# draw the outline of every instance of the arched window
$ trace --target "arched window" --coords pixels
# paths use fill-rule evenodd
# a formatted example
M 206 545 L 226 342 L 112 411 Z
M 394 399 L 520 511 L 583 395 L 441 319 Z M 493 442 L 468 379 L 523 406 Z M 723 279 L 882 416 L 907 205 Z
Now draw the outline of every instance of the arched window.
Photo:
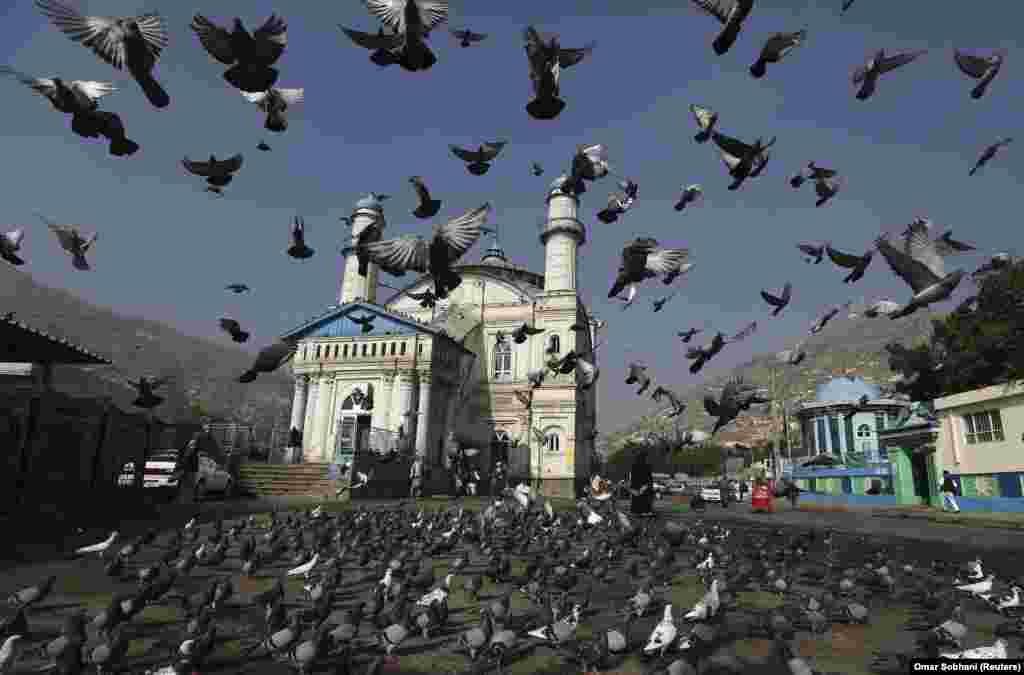
M 871 436 L 871 429 L 870 425 L 866 424 L 860 424 L 857 429 L 857 434 L 858 438 L 865 438 Z
M 549 335 L 548 340 L 547 352 L 550 354 L 559 354 L 561 351 L 560 343 L 560 339 L 559 335 L 551 334 L 553 335 Z
M 376 357 L 377 353 L 377 343 L 373 343 L 371 347 L 371 356 Z
M 316 359 L 320 359 L 321 357 L 321 346 L 318 344 L 316 347 L 316 353 L 315 351 Z
M 400 346 L 400 355 L 405 355 L 406 353 L 406 342 L 402 342 Z
M 367 345 L 365 342 L 361 347 L 361 355 L 364 357 L 368 356 L 367 355 Z
M 396 344 L 397 343 L 393 342 L 390 345 L 390 355 L 395 357 L 396 353 Z
M 507 380 L 512 378 L 512 347 L 508 340 L 504 340 L 495 342 L 494 351 L 494 380 L 497 381 Z
M 333 356 L 336 360 L 337 359 L 339 354 L 339 345 L 335 343 L 333 351 Z
M 347 359 L 349 356 L 349 346 L 350 345 L 347 344 L 343 345 L 342 357 Z
M 560 452 L 560 437 L 558 431 L 550 431 L 545 436 L 545 447 L 547 451 L 555 453 Z

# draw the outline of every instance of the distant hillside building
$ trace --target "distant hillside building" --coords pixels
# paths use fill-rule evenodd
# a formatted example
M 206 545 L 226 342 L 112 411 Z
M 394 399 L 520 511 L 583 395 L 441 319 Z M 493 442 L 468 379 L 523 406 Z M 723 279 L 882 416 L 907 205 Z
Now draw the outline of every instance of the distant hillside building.
M 378 303 L 378 268 L 370 263 L 366 276 L 360 275 L 354 248 L 344 249 L 345 266 L 338 304 L 282 336 L 299 344 L 292 366 L 296 380 L 291 427 L 302 431 L 302 454 L 306 462 L 346 463 L 369 446 L 412 447 L 429 468 L 441 465 L 443 444 L 448 432 L 480 449 L 479 468 L 489 472 L 494 453 L 507 456 L 511 477 L 528 478 L 546 493 L 572 495 L 587 478 L 595 443 L 596 390 L 578 391 L 574 375 L 547 375 L 543 385 L 531 391 L 526 373 L 541 367 L 549 358 L 574 350 L 585 353 L 592 349 L 597 325 L 577 293 L 577 248 L 585 242 L 586 230 L 577 217 L 578 199 L 563 189 L 564 175 L 552 184 L 546 196 L 547 216 L 539 239 L 546 250 L 543 276 L 509 262 L 496 240 L 478 262 L 458 265 L 463 283 L 431 309 L 409 295 L 433 288 L 433 279 L 425 274 Z M 370 196 L 358 201 L 351 217 L 353 241 L 370 224 L 386 227 L 382 203 Z M 499 330 L 506 336 L 525 323 L 545 331 L 521 344 L 497 340 Z

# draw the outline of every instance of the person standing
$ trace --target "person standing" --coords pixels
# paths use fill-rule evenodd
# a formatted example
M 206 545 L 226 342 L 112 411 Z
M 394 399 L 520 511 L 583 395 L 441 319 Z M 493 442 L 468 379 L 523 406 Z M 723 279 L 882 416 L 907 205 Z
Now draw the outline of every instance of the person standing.
M 957 499 L 960 495 L 960 490 L 956 482 L 948 470 L 943 470 L 943 480 L 940 486 L 942 497 L 943 510 L 948 512 L 959 513 L 960 509 Z
M 500 459 L 495 462 L 492 480 L 492 489 L 491 487 L 492 496 L 503 494 L 505 489 L 508 488 L 506 472 L 504 461 Z
M 199 438 L 197 433 L 188 443 L 183 451 L 179 454 L 175 468 L 175 474 L 178 480 L 177 489 L 177 500 L 181 503 L 194 503 L 197 499 L 197 476 L 199 468 Z
M 630 490 L 632 497 L 631 510 L 634 515 L 643 516 L 653 515 L 653 496 L 654 498 L 652 468 L 648 462 L 646 452 L 640 449 L 637 453 L 632 466 L 630 477 Z
M 800 488 L 794 483 L 796 482 L 789 481 L 786 487 L 786 495 L 788 498 L 793 509 L 797 509 L 800 492 Z

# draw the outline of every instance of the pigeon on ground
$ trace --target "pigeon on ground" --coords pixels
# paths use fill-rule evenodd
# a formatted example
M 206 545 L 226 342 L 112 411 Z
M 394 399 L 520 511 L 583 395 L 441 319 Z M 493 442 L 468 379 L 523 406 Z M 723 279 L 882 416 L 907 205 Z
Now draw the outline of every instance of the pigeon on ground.
M 84 138 L 97 138 L 102 136 L 110 140 L 109 153 L 114 156 L 130 156 L 139 150 L 138 144 L 128 139 L 122 121 L 116 113 L 99 110 L 99 99 L 117 90 L 111 83 L 92 81 L 65 81 L 59 78 L 33 78 L 14 70 L 8 66 L 0 66 L 0 74 L 11 75 L 40 95 L 48 99 L 53 107 L 60 112 L 72 115 L 71 127 L 73 132 Z
M 252 367 L 238 378 L 239 383 L 248 383 L 254 381 L 260 373 L 268 373 L 273 372 L 294 356 L 296 349 L 296 344 L 284 341 L 279 341 L 261 350 L 258 354 Z
M 989 85 L 1000 71 L 1006 56 L 1005 50 L 998 50 L 990 57 L 982 57 L 967 54 L 954 48 L 954 60 L 960 71 L 969 77 L 980 81 L 972 90 L 970 95 L 974 99 L 980 99 L 986 92 Z
M 159 389 L 168 381 L 167 378 L 155 378 L 151 379 L 144 377 L 140 377 L 138 381 L 132 385 L 137 390 L 137 396 L 131 405 L 144 409 L 151 409 L 160 405 L 165 399 L 155 394 L 154 390 Z
M 432 199 L 424 180 L 419 176 L 413 176 L 408 181 L 413 185 L 419 199 L 419 203 L 416 209 L 412 212 L 414 216 L 425 219 L 430 218 L 436 215 L 440 209 L 441 205 L 441 200 Z
M 264 141 L 260 141 L 260 143 L 256 146 L 258 150 L 265 152 L 271 151 L 271 147 L 265 142 Z
M 551 120 L 558 116 L 567 104 L 560 97 L 560 72 L 579 63 L 591 53 L 596 44 L 592 42 L 581 48 L 568 49 L 561 47 L 558 36 L 553 34 L 546 42 L 533 26 L 528 26 L 524 31 L 525 50 L 528 58 L 530 79 L 535 98 L 526 106 L 527 113 L 536 120 Z
M 490 164 L 507 144 L 507 141 L 493 141 L 484 143 L 478 146 L 477 150 L 468 150 L 459 146 L 451 145 L 450 150 L 456 157 L 467 163 L 467 170 L 470 174 L 478 176 L 485 175 L 490 168 Z
M 182 165 L 189 173 L 206 178 L 208 185 L 215 187 L 224 187 L 232 181 L 235 173 L 242 167 L 243 157 L 240 153 L 232 157 L 224 160 L 218 160 L 212 154 L 208 162 L 197 162 L 189 160 L 187 156 L 182 160 Z
M 1013 137 L 1009 138 L 1000 138 L 994 143 L 986 147 L 974 165 L 969 171 L 969 175 L 972 176 L 989 161 L 994 158 L 999 151 L 1004 147 L 1013 142 Z
M 666 398 L 672 407 L 666 413 L 666 417 L 671 418 L 677 417 L 686 410 L 687 404 L 679 396 L 672 391 L 658 385 L 652 392 L 652 399 L 657 402 L 661 401 L 662 397 Z
M 627 366 L 629 371 L 625 381 L 626 384 L 640 384 L 640 388 L 636 393 L 641 396 L 650 386 L 652 381 L 649 375 L 647 375 L 647 367 L 636 363 L 631 363 Z
M 776 33 L 769 37 L 762 49 L 758 58 L 750 67 L 749 71 L 754 78 L 760 78 L 765 75 L 767 64 L 779 62 L 794 49 L 802 44 L 808 35 L 806 29 L 795 32 L 787 33 Z
M 21 243 L 24 237 L 24 229 L 17 229 L 0 234 L 0 257 L 9 263 L 16 266 L 23 265 L 25 261 L 17 255 L 21 248 Z
M 891 320 L 909 315 L 921 308 L 948 298 L 960 283 L 964 274 L 963 270 L 957 270 L 949 274 L 945 272 L 944 258 L 939 252 L 935 241 L 930 238 L 927 226 L 921 221 L 915 221 L 908 229 L 901 246 L 894 245 L 885 235 L 876 239 L 876 246 L 894 273 L 910 286 L 914 293 L 910 301 L 899 310 L 889 315 Z
M 673 272 L 678 271 L 689 255 L 689 249 L 680 249 L 658 248 L 657 240 L 650 238 L 638 238 L 622 250 L 622 262 L 619 268 L 617 277 L 608 295 L 609 298 L 616 297 L 628 284 L 639 284 L 645 280 L 661 275 L 667 276 Z
M 462 29 L 460 30 L 452 30 L 451 32 L 452 36 L 459 40 L 462 48 L 470 47 L 472 44 L 480 42 L 487 38 L 487 34 L 476 33 L 468 29 Z
M 718 114 L 707 108 L 702 106 L 691 104 L 689 108 L 694 118 L 699 129 L 699 133 L 694 136 L 694 140 L 699 143 L 703 143 L 707 142 L 715 131 L 715 127 L 719 118 Z
M 532 175 L 538 177 L 543 175 L 544 171 L 543 167 L 537 162 L 533 162 L 531 166 L 531 171 Z
M 866 100 L 872 96 L 875 91 L 879 77 L 883 74 L 910 63 L 925 54 L 928 50 L 918 50 L 889 56 L 885 55 L 885 49 L 880 49 L 864 65 L 857 68 L 852 76 L 852 83 L 861 86 L 856 95 L 857 100 Z
M 598 180 L 608 175 L 610 169 L 606 148 L 603 144 L 579 145 L 573 158 L 571 168 L 567 179 L 563 188 L 577 196 L 584 194 L 587 190 L 585 182 Z
M 402 276 L 409 270 L 432 275 L 434 282 L 436 298 L 445 299 L 450 291 L 458 287 L 462 281 L 461 276 L 452 269 L 452 265 L 473 246 L 482 234 L 482 227 L 486 222 L 492 206 L 486 204 L 442 225 L 436 225 L 430 242 L 419 236 L 412 235 L 360 245 L 360 250 L 383 270 L 395 276 Z
M 736 139 L 716 132 L 711 137 L 719 148 L 722 159 L 734 181 L 727 189 L 732 190 L 737 190 L 747 178 L 757 177 L 765 167 L 770 157 L 768 150 L 776 141 L 774 137 L 765 145 L 759 137 L 752 146 Z
M 239 283 L 234 283 L 226 286 L 225 289 L 237 294 L 239 294 L 251 290 L 250 287 L 245 284 Z
M 249 332 L 243 330 L 237 320 L 224 317 L 219 320 L 219 324 L 222 330 L 229 334 L 234 342 L 239 343 L 243 343 L 247 342 L 250 336 Z
M 800 251 L 809 257 L 805 258 L 805 262 L 817 264 L 821 263 L 825 255 L 825 246 L 826 245 L 806 242 L 802 242 L 796 246 Z
M 851 271 L 844 279 L 844 283 L 854 283 L 862 278 L 873 257 L 873 250 L 870 249 L 861 256 L 852 255 L 832 248 L 830 243 L 826 243 L 825 249 L 830 260 L 835 264 Z
M 286 252 L 290 257 L 302 260 L 307 259 L 313 256 L 315 251 L 305 243 L 305 234 L 306 230 L 303 218 L 296 216 L 293 220 L 290 232 L 291 240 L 291 244 Z
M 273 66 L 284 52 L 287 45 L 287 23 L 275 14 L 271 15 L 261 27 L 250 35 L 240 18 L 235 17 L 231 32 L 213 23 L 201 14 L 195 14 L 190 27 L 196 34 L 205 50 L 216 60 L 224 65 L 230 66 L 222 77 L 233 86 L 244 92 L 258 93 L 267 91 L 276 83 L 279 73 Z
M 399 63 L 400 57 L 399 50 L 403 43 L 402 37 L 394 32 L 386 34 L 382 28 L 375 34 L 361 32 L 339 25 L 340 29 L 358 46 L 373 51 L 369 60 L 381 67 L 385 67 Z
M 717 19 L 723 26 L 722 30 L 713 42 L 713 48 L 716 54 L 720 56 L 728 52 L 737 39 L 743 24 L 753 7 L 755 0 L 693 0 L 696 6 L 701 10 Z M 728 9 L 722 4 L 727 3 Z
M 764 290 L 761 291 L 762 298 L 769 304 L 773 306 L 772 316 L 776 316 L 790 303 L 792 292 L 792 282 L 787 282 L 784 286 L 780 295 L 776 296 L 771 294 Z
M 691 328 L 686 331 L 682 331 L 677 333 L 678 337 L 682 340 L 683 343 L 689 343 L 696 334 L 702 332 L 702 329 L 695 328 Z
M 693 184 L 688 186 L 684 186 L 678 200 L 674 206 L 674 210 L 681 211 L 689 204 L 699 204 L 703 198 L 703 190 L 701 186 L 697 184 Z
M 46 223 L 51 231 L 55 234 L 63 250 L 72 257 L 72 264 L 75 269 L 88 272 L 91 268 L 85 256 L 95 243 L 98 237 L 98 233 L 94 233 L 91 238 L 85 239 L 74 225 L 60 225 L 48 219 L 40 213 L 35 214 Z
M 385 27 L 394 31 L 401 41 L 398 63 L 409 72 L 426 71 L 438 61 L 426 41 L 431 31 L 448 20 L 449 9 L 447 0 L 362 0 L 368 9 Z
M 280 133 L 286 131 L 288 124 L 286 113 L 290 106 L 294 106 L 304 101 L 304 88 L 280 88 L 272 87 L 263 92 L 241 92 L 242 96 L 249 102 L 258 106 L 260 110 L 266 113 L 265 128 L 270 131 Z
M 169 43 L 165 25 L 158 13 L 149 13 L 131 17 L 85 16 L 69 5 L 58 0 L 35 0 L 35 6 L 72 40 L 89 48 L 102 60 L 119 70 L 127 70 L 140 86 L 150 103 L 157 108 L 166 108 L 170 102 L 169 96 L 153 76 L 152 71 L 162 51 Z

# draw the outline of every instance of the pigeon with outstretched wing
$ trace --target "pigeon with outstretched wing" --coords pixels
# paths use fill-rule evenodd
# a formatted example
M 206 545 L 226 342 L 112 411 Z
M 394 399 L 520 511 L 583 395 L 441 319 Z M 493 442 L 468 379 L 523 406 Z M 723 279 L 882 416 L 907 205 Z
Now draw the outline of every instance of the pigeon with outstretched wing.
M 776 316 L 790 303 L 793 288 L 791 282 L 786 282 L 782 290 L 781 294 L 777 296 L 769 293 L 763 289 L 760 294 L 764 300 L 773 307 L 772 316 Z
M 825 254 L 825 245 L 813 243 L 804 242 L 797 244 L 797 248 L 808 257 L 804 260 L 809 263 L 820 264 L 824 258 Z
M 486 174 L 490 167 L 490 163 L 498 156 L 508 141 L 492 141 L 480 144 L 476 150 L 471 150 L 454 145 L 449 146 L 452 154 L 466 163 L 468 172 L 478 176 Z
M 57 238 L 63 250 L 72 257 L 72 264 L 75 269 L 88 272 L 91 268 L 85 256 L 98 239 L 98 233 L 94 233 L 89 239 L 83 237 L 75 225 L 62 225 L 50 220 L 38 212 L 37 217 L 44 221 Z
M 1005 60 L 1006 54 L 1005 50 L 998 50 L 993 55 L 985 57 L 968 54 L 954 48 L 954 60 L 959 70 L 972 79 L 978 80 L 978 84 L 972 89 L 971 94 L 972 99 L 980 99 L 985 93 L 989 85 L 999 73 Z
M 660 276 L 668 276 L 679 271 L 689 255 L 689 249 L 678 249 L 658 248 L 657 240 L 647 237 L 640 237 L 622 249 L 622 260 L 617 277 L 608 295 L 609 298 L 615 297 L 630 284 L 638 284 L 648 279 Z
M 295 342 L 279 341 L 261 350 L 258 354 L 251 368 L 238 377 L 238 382 L 247 383 L 254 381 L 260 373 L 268 373 L 273 372 L 293 357 L 297 347 Z
M 480 42 L 487 38 L 487 34 L 477 33 L 467 29 L 463 29 L 459 30 L 452 30 L 451 35 L 460 41 L 460 46 L 464 48 L 470 47 L 472 44 Z
M 694 140 L 699 143 L 704 143 L 708 141 L 714 131 L 719 118 L 718 114 L 707 108 L 699 105 L 691 104 L 689 109 L 700 131 L 694 136 Z
M 925 54 L 928 50 L 919 50 L 888 56 L 883 48 L 868 59 L 865 65 L 858 67 L 852 75 L 852 84 L 861 85 L 855 97 L 859 100 L 865 100 L 871 97 L 876 89 L 878 80 L 881 75 L 908 64 Z
M 448 20 L 449 9 L 447 0 L 363 0 L 366 7 L 384 26 L 393 30 L 402 40 L 398 62 L 404 69 L 411 72 L 424 71 L 432 67 L 436 62 L 436 58 L 426 41 L 430 32 Z
M 870 249 L 860 256 L 845 253 L 833 248 L 830 243 L 826 243 L 825 249 L 830 260 L 835 264 L 851 271 L 844 279 L 844 283 L 854 283 L 863 277 L 873 257 L 873 250 Z
M 225 317 L 219 320 L 219 326 L 232 337 L 232 340 L 237 343 L 244 343 L 248 341 L 250 333 L 242 329 L 240 323 L 236 320 Z
M 778 63 L 795 48 L 801 45 L 808 35 L 806 29 L 788 33 L 775 33 L 768 38 L 757 59 L 750 67 L 749 71 L 754 78 L 760 78 L 765 75 L 767 64 L 772 63 Z
M 753 7 L 755 0 L 693 0 L 697 8 L 718 20 L 724 26 L 712 45 L 715 53 L 720 56 L 728 52 L 737 39 L 743 24 Z
M 225 160 L 217 160 L 215 156 L 211 155 L 209 161 L 205 162 L 192 161 L 186 156 L 182 162 L 183 167 L 191 174 L 206 178 L 207 182 L 210 186 L 223 187 L 229 184 L 233 179 L 234 174 L 242 167 L 244 159 L 242 154 L 238 154 Z
M 652 382 L 651 378 L 647 373 L 647 367 L 636 363 L 630 363 L 628 366 L 628 374 L 625 380 L 625 384 L 640 384 L 640 388 L 636 393 L 641 396 L 648 388 Z
M 523 391 L 517 390 L 513 392 L 519 401 L 526 409 L 530 409 L 532 402 L 532 390 L 527 390 Z
M 535 98 L 527 104 L 526 109 L 530 116 L 539 120 L 551 120 L 558 116 L 567 104 L 560 97 L 560 77 L 561 71 L 580 63 L 592 52 L 597 43 L 592 42 L 581 48 L 561 48 L 557 34 L 545 41 L 533 26 L 529 26 L 524 30 L 523 37 L 529 68 L 529 74 Z
M 652 392 L 652 399 L 660 403 L 662 398 L 666 398 L 672 407 L 666 413 L 666 417 L 671 418 L 677 417 L 686 410 L 687 404 L 679 396 L 670 390 L 658 385 Z
M 203 48 L 217 61 L 229 67 L 222 76 L 230 84 L 241 91 L 254 93 L 265 92 L 276 84 L 279 73 L 273 66 L 285 51 L 288 43 L 286 22 L 274 13 L 253 34 L 247 30 L 240 18 L 235 17 L 231 31 L 215 24 L 201 14 L 195 14 L 190 27 L 198 38 Z
M 441 201 L 432 198 L 423 178 L 419 176 L 413 176 L 409 180 L 416 192 L 419 201 L 416 209 L 412 212 L 414 216 L 425 219 L 430 218 L 436 215 L 440 209 L 441 205 Z
M 367 314 L 362 316 L 357 316 L 351 315 L 347 318 L 354 323 L 360 326 L 361 332 L 363 334 L 367 334 L 373 331 L 374 326 L 373 323 L 377 317 L 371 314 Z
M 24 260 L 18 256 L 24 236 L 24 229 L 17 229 L 0 234 L 0 257 L 12 265 L 19 266 L 24 264 Z
M 911 287 L 914 294 L 909 302 L 901 309 L 890 314 L 890 320 L 906 316 L 925 306 L 947 299 L 959 284 L 963 276 L 963 271 L 959 270 L 946 274 L 943 256 L 939 252 L 936 242 L 931 238 L 926 222 L 914 221 L 906 232 L 901 246 L 896 245 L 885 236 L 876 239 L 876 247 L 896 275 Z
M 281 88 L 273 87 L 263 92 L 241 92 L 242 96 L 249 102 L 255 104 L 262 112 L 266 113 L 265 128 L 270 131 L 279 133 L 285 131 L 289 125 L 286 113 L 290 107 L 304 102 L 304 88 Z
M 1002 138 L 985 148 L 969 172 L 970 177 L 975 175 L 977 171 L 995 157 L 1002 148 L 1012 143 L 1013 138 Z
M 757 321 L 752 321 L 734 335 L 731 337 L 727 338 L 726 342 L 731 344 L 732 343 L 740 342 L 751 335 L 756 332 L 758 325 Z

